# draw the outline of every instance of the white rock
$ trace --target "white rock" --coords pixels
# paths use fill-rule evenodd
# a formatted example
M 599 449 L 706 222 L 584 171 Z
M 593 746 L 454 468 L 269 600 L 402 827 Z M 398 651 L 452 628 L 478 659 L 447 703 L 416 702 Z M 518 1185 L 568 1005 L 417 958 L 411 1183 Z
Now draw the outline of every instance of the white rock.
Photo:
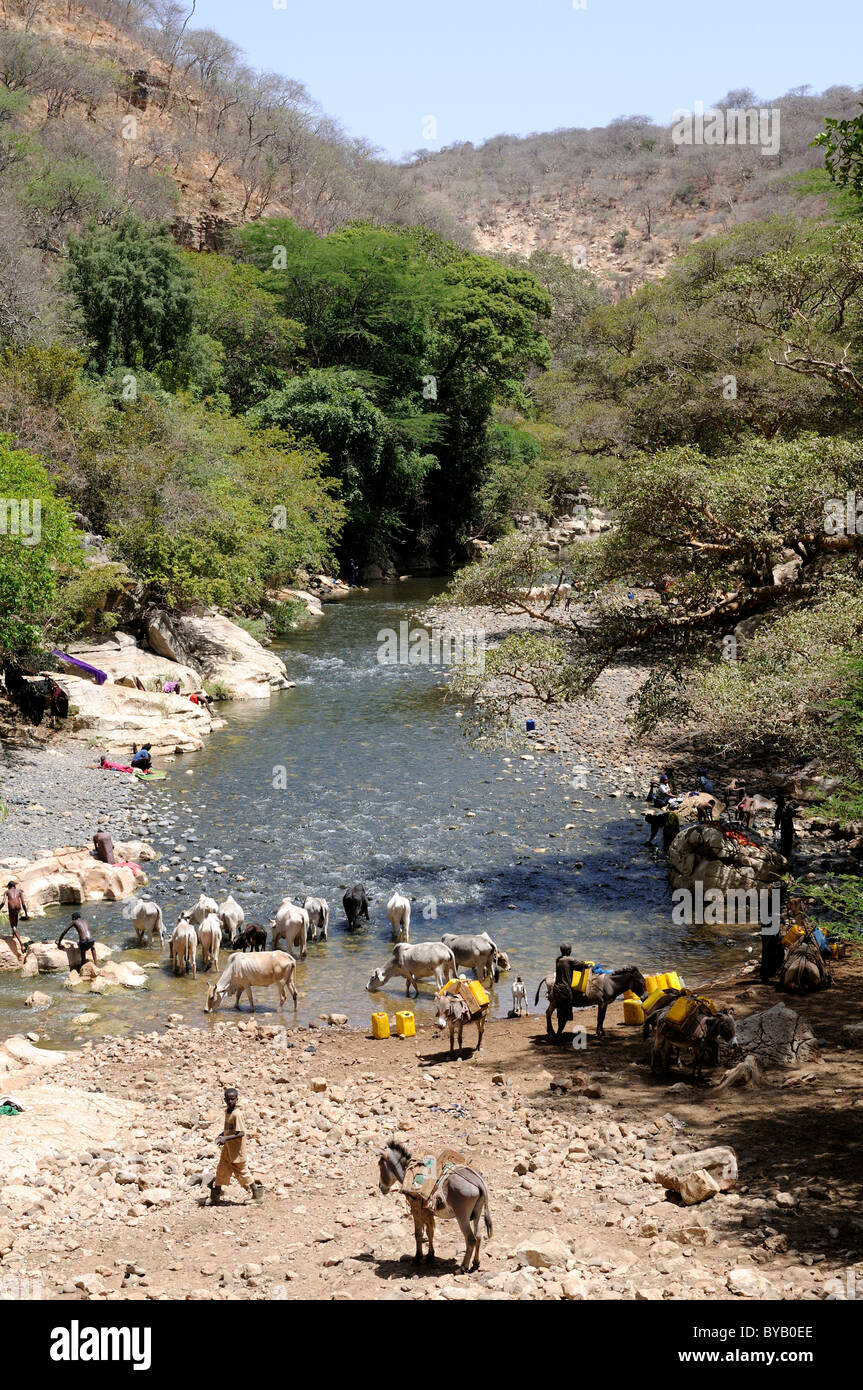
M 775 1291 L 766 1279 L 756 1270 L 746 1267 L 741 1267 L 730 1270 L 726 1279 L 727 1286 L 732 1293 L 740 1296 L 761 1299 L 770 1299 L 775 1297 Z
M 221 685 L 234 700 L 268 698 L 273 690 L 289 688 L 293 683 L 288 680 L 284 663 L 272 652 L 266 649 L 244 629 L 220 613 L 213 613 L 200 617 L 170 614 L 154 609 L 146 614 L 148 642 L 157 652 L 179 662 L 186 662 L 201 670 L 207 683 Z
M 675 1155 L 656 1168 L 655 1178 L 664 1188 L 680 1192 L 681 1181 L 699 1170 L 707 1172 L 717 1185 L 717 1190 L 726 1191 L 735 1185 L 738 1171 L 736 1154 L 729 1146 L 717 1146 L 713 1148 Z
M 682 1178 L 677 1189 L 685 1206 L 694 1205 L 714 1196 L 722 1190 L 719 1184 L 706 1169 L 697 1169 Z
M 515 1249 L 514 1255 L 520 1264 L 542 1269 L 564 1266 L 571 1257 L 571 1251 L 562 1239 L 551 1231 L 541 1231 L 522 1241 Z

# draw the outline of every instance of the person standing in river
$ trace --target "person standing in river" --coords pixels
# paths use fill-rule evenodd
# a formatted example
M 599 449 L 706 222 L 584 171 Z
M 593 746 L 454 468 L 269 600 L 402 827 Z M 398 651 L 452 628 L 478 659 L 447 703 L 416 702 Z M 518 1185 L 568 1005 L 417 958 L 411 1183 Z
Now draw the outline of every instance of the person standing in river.
M 24 898 L 15 880 L 10 880 L 5 891 L 0 899 L 0 912 L 5 908 L 8 915 L 13 939 L 24 949 L 23 943 L 17 929 L 19 916 L 23 911 L 24 919 L 30 921 L 30 915 Z
M 220 1202 L 223 1188 L 229 1185 L 232 1177 L 236 1178 L 240 1185 L 250 1193 L 254 1201 L 261 1201 L 264 1187 L 250 1176 L 247 1165 L 245 1121 L 238 1107 L 238 1093 L 236 1088 L 229 1087 L 223 1092 L 226 1108 L 223 1130 L 215 1141 L 222 1147 L 215 1177 L 209 1184 L 211 1205 Z
M 96 965 L 95 948 L 95 943 L 89 923 L 78 912 L 74 912 L 71 917 L 71 921 L 58 939 L 57 945 L 59 949 L 65 936 L 72 930 L 76 930 L 78 937 L 78 946 L 81 958 L 80 965 L 83 966 L 89 952 L 94 966 Z

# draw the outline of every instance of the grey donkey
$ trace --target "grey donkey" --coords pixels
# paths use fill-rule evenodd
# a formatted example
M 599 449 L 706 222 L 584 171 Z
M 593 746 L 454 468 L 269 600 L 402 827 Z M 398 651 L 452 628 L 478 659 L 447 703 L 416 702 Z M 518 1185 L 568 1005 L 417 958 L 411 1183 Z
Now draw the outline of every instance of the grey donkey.
M 429 1203 L 401 1188 L 413 1215 L 416 1245 L 415 1264 L 422 1260 L 423 1235 L 427 1237 L 428 1249 L 425 1259 L 430 1263 L 434 1258 L 434 1239 L 435 1217 L 457 1219 L 467 1246 L 461 1268 L 462 1272 L 478 1268 L 481 1240 L 479 1233 L 479 1220 L 484 1219 L 486 1236 L 491 1239 L 493 1232 L 488 1189 L 481 1175 L 465 1165 L 449 1170 Z M 397 1184 L 403 1183 L 412 1156 L 403 1144 L 392 1141 L 379 1154 L 379 1189 L 386 1195 Z

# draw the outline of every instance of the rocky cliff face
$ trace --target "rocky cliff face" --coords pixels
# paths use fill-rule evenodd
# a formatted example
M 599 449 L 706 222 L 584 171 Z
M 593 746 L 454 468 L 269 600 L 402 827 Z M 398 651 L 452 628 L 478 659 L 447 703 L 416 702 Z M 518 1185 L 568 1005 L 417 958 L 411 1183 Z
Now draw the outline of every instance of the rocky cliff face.
M 294 135 L 264 172 L 256 164 L 258 150 L 275 148 L 260 119 L 269 119 L 266 99 L 255 102 L 244 143 L 243 122 L 231 127 L 234 92 L 226 94 L 232 63 L 217 64 L 203 82 L 208 65 L 165 41 L 165 34 L 122 23 L 123 5 L 94 4 L 71 0 L 62 5 L 31 7 L 30 32 L 44 35 L 68 50 L 110 61 L 126 83 L 124 96 L 89 103 L 85 116 L 99 138 L 113 135 L 125 172 L 153 168 L 169 176 L 181 198 L 173 228 L 180 243 L 197 250 L 221 250 L 230 227 L 263 215 L 286 215 L 326 233 L 352 217 L 425 223 L 485 252 L 526 257 L 539 250 L 554 252 L 624 290 L 662 275 L 670 261 L 694 241 L 775 213 L 821 215 L 824 197 L 802 196 L 788 177 L 823 167 L 823 156 L 810 145 L 827 117 L 855 116 L 861 93 L 850 87 L 833 88 L 821 97 L 800 89 L 762 103 L 748 92 L 731 93 L 718 105 L 780 112 L 779 143 L 678 144 L 670 129 L 641 116 L 621 118 L 604 127 L 492 138 L 477 147 L 467 141 L 419 155 L 407 166 L 362 157 L 317 110 L 298 82 L 286 78 L 282 97 L 271 94 L 274 116 L 288 92 L 297 103 Z M 128 113 L 138 120 L 134 142 L 118 140 L 120 123 Z M 22 25 L 21 13 L 4 5 L 10 26 Z M 43 117 L 42 97 L 31 104 L 35 123 Z

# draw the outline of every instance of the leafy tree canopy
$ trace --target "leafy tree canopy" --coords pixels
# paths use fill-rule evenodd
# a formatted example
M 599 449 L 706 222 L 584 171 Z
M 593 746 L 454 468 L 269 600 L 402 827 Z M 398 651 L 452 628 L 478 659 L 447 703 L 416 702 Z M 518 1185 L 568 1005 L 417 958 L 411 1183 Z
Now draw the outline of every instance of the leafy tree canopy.
M 101 374 L 116 366 L 152 370 L 166 357 L 183 352 L 193 332 L 195 299 L 192 278 L 170 236 L 127 215 L 115 226 L 90 225 L 81 236 L 70 238 L 68 285 L 79 307 L 83 327 L 90 344 L 90 359 L 95 370 Z
M 0 654 L 41 646 L 45 623 L 56 598 L 59 573 L 80 563 L 81 545 L 70 508 L 57 494 L 54 481 L 44 463 L 26 451 L 14 448 L 9 436 L 0 437 Z

